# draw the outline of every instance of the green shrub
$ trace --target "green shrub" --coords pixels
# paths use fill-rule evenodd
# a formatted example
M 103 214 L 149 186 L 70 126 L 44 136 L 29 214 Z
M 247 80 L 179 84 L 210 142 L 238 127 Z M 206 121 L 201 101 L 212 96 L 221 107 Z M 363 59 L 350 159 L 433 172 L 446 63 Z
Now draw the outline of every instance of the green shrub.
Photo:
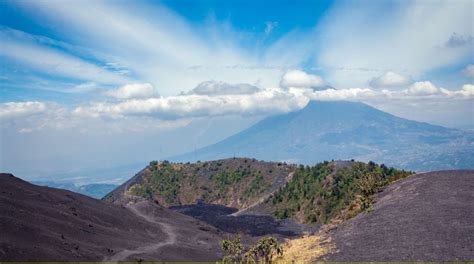
M 243 261 L 244 249 L 243 245 L 242 245 L 240 236 L 238 235 L 232 240 L 225 240 L 221 241 L 221 247 L 222 249 L 225 253 L 226 254 L 223 259 L 224 262 L 239 262 Z
M 274 208 L 274 215 L 278 218 L 286 218 L 295 216 L 296 214 L 304 216 L 300 220 L 304 222 L 313 222 L 326 223 L 344 209 L 354 202 L 358 196 L 361 204 L 361 210 L 368 210 L 373 202 L 373 195 L 379 191 L 385 186 L 394 181 L 412 174 L 412 172 L 403 171 L 370 162 L 366 164 L 361 162 L 353 162 L 351 166 L 335 170 L 334 163 L 324 162 L 311 167 L 307 166 L 299 166 L 293 177 L 292 181 L 278 191 L 272 196 L 271 201 Z
M 248 249 L 244 256 L 244 257 L 247 262 L 264 263 L 268 263 L 275 259 L 274 258 L 283 256 L 283 249 L 276 239 L 272 237 L 266 237 L 261 239 L 254 245 Z

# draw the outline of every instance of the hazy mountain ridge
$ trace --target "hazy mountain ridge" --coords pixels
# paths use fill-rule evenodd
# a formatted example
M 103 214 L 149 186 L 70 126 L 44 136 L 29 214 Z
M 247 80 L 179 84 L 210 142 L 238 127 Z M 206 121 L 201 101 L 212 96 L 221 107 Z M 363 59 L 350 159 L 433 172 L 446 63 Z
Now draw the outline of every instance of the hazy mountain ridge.
M 42 186 L 52 187 L 55 188 L 64 189 L 85 195 L 98 199 L 100 199 L 113 190 L 119 186 L 115 184 L 101 183 L 95 183 L 82 185 L 78 186 L 72 182 L 66 182 L 44 181 L 32 181 L 32 183 Z
M 211 160 L 236 156 L 252 157 L 258 159 L 288 161 L 293 163 L 312 164 L 326 160 L 347 160 L 352 159 L 382 163 L 399 168 L 421 171 L 460 168 L 474 168 L 474 133 L 444 127 L 400 118 L 362 103 L 342 101 L 327 102 L 321 101 L 311 101 L 306 107 L 299 111 L 266 118 L 253 126 L 222 141 L 189 153 L 170 158 L 170 160 L 177 161 Z

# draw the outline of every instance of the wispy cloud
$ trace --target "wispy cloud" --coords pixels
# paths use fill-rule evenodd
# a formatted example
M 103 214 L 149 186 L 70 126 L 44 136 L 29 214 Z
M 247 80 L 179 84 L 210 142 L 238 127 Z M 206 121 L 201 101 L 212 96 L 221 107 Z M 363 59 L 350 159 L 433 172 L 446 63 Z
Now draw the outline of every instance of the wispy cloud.
M 106 70 L 99 66 L 82 59 L 35 41 L 34 36 L 25 33 L 3 28 L 0 32 L 0 40 L 2 44 L 0 51 L 0 57 L 20 63 L 23 67 L 54 76 L 59 77 L 68 78 L 85 81 L 92 81 L 104 84 L 122 84 L 130 81 L 129 79 Z
M 340 87 L 363 86 L 374 77 L 378 76 L 387 71 L 392 71 L 406 75 L 410 75 L 417 79 L 432 70 L 454 64 L 469 57 L 474 47 L 470 37 L 473 33 L 472 14 L 472 1 L 408 1 L 394 2 L 389 5 L 384 1 L 369 1 L 367 5 L 352 1 L 341 1 L 328 14 L 324 22 L 319 25 L 320 39 L 320 47 L 316 61 L 318 66 L 322 67 L 327 74 L 325 78 L 335 86 Z M 374 69 L 378 72 L 371 72 L 357 69 Z M 342 68 L 351 70 L 338 70 Z M 451 43 L 448 47 L 445 43 Z
M 70 2 L 48 1 L 14 3 L 65 41 L 93 50 L 89 55 L 102 64 L 97 70 L 94 64 L 80 67 L 73 54 L 45 48 L 36 49 L 36 57 L 55 57 L 50 73 L 76 78 L 82 78 L 95 83 L 111 82 L 121 85 L 128 83 L 150 83 L 166 96 L 175 95 L 182 91 L 188 91 L 201 82 L 213 80 L 235 83 L 243 82 L 264 87 L 277 86 L 282 73 L 291 68 L 316 68 L 329 84 L 339 88 L 362 87 L 389 71 L 402 75 L 419 78 L 428 71 L 458 62 L 467 56 L 473 49 L 472 36 L 472 23 L 465 23 L 471 19 L 469 1 L 441 2 L 436 5 L 426 1 L 395 2 L 388 11 L 383 2 L 359 6 L 350 1 L 337 2 L 324 20 L 311 30 L 294 30 L 286 32 L 282 37 L 262 46 L 249 48 L 242 44 L 249 41 L 248 36 L 234 29 L 231 23 L 209 19 L 206 23 L 195 25 L 159 3 L 137 2 L 132 6 L 118 2 L 102 1 Z M 265 31 L 262 35 L 269 34 L 278 24 L 274 21 L 267 21 Z M 23 60 L 34 67 L 39 68 L 35 61 L 27 61 L 15 52 L 12 59 Z M 62 65 L 61 70 L 55 69 L 53 65 Z M 78 74 L 77 68 L 82 69 L 84 74 Z M 68 51 L 78 52 L 69 46 Z
M 283 68 L 294 65 L 283 63 L 269 67 L 272 63 L 252 51 L 242 48 L 240 36 L 229 26 L 214 21 L 202 26 L 192 26 L 182 18 L 166 8 L 157 4 L 151 6 L 139 1 L 132 7 L 100 1 L 75 2 L 41 1 L 40 2 L 16 3 L 21 7 L 70 42 L 83 46 L 93 47 L 99 60 L 116 63 L 122 66 L 143 82 L 148 82 L 159 88 L 161 94 L 170 95 L 189 90 L 204 81 L 215 79 L 232 83 L 242 82 L 257 83 L 267 86 L 276 85 Z M 65 23 L 69 27 L 62 27 Z

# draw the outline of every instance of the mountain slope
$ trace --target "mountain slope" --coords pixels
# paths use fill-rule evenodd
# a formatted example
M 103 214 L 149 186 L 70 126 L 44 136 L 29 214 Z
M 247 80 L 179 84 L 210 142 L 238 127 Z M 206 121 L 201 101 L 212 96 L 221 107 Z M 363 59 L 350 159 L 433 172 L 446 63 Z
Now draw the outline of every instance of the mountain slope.
M 283 163 L 258 161 L 254 159 L 242 158 L 230 158 L 230 159 L 193 163 L 171 163 L 167 161 L 159 162 L 153 162 L 129 181 L 104 197 L 105 201 L 125 205 L 128 201 L 124 198 L 130 195 L 155 200 L 164 206 L 195 204 L 197 200 L 207 203 L 219 204 L 240 209 L 247 207 L 258 201 L 263 197 L 276 190 L 285 184 L 290 173 L 297 167 Z
M 216 144 L 199 149 L 193 152 L 171 158 L 174 161 L 184 161 L 211 160 L 236 156 L 243 156 L 266 160 L 277 160 L 295 163 L 312 164 L 326 160 L 343 160 L 354 159 L 364 161 L 370 160 L 396 167 L 420 171 L 456 168 L 474 168 L 474 134 L 466 132 L 409 120 L 397 117 L 381 111 L 362 103 L 339 101 L 334 102 L 312 101 L 300 111 L 269 117 L 249 128 Z
M 0 174 L 0 261 L 91 261 L 114 260 L 136 260 L 187 261 L 191 260 L 214 261 L 220 258 L 219 242 L 222 238 L 222 233 L 214 228 L 187 216 L 157 206 L 146 201 L 140 201 L 125 207 L 110 204 L 69 191 L 33 185 L 8 174 Z
M 338 249 L 324 259 L 332 261 L 468 261 L 474 260 L 474 188 L 474 171 L 460 171 L 442 171 L 419 174 L 399 181 L 391 185 L 379 194 L 371 212 L 366 214 L 361 214 L 340 226 L 330 234 Z
M 369 206 L 372 194 L 395 180 L 409 176 L 411 172 L 401 171 L 371 162 L 339 161 L 318 163 L 314 166 L 300 166 L 260 161 L 244 158 L 233 158 L 199 163 L 187 163 L 153 162 L 129 181 L 103 199 L 111 203 L 126 204 L 137 197 L 153 201 L 182 213 L 197 217 L 201 220 L 227 230 L 226 225 L 222 225 L 213 215 L 233 216 L 256 215 L 272 217 L 287 220 L 295 220 L 300 223 L 315 223 L 322 224 L 339 215 L 341 211 L 350 206 L 352 214 L 356 214 Z M 228 223 L 234 219 L 224 217 Z M 360 185 L 368 182 L 364 187 Z

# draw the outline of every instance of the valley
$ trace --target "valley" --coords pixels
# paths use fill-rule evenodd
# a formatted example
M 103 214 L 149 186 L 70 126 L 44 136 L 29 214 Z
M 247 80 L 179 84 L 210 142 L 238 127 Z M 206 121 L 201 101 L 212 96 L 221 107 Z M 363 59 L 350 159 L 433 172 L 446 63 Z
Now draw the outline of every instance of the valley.
M 418 174 L 376 164 L 353 161 L 333 161 L 307 166 L 277 162 L 265 162 L 247 158 L 228 159 L 193 163 L 175 163 L 167 161 L 153 161 L 133 177 L 100 200 L 63 190 L 32 185 L 8 174 L 1 174 L 0 217 L 0 260 L 40 261 L 216 261 L 222 258 L 224 253 L 220 248 L 220 242 L 234 237 L 239 234 L 245 247 L 264 237 L 272 236 L 280 242 L 285 252 L 281 258 L 286 261 L 347 260 L 375 261 L 436 260 L 467 260 L 474 257 L 471 219 L 472 214 L 474 174 L 472 170 L 446 171 Z M 444 243 L 446 232 L 450 232 L 449 244 Z M 446 253 L 430 253 L 436 248 Z M 415 244 L 419 247 L 406 246 Z
M 414 173 L 409 171 L 398 170 L 371 162 L 367 163 L 352 161 L 337 161 L 318 163 L 314 167 L 278 162 L 267 162 L 244 158 L 231 158 L 221 160 L 193 163 L 153 162 L 134 177 L 133 182 L 127 182 L 120 188 L 105 196 L 103 200 L 113 203 L 127 203 L 127 197 L 138 197 L 159 203 L 161 205 L 193 215 L 201 215 L 200 211 L 217 211 L 216 215 L 231 215 L 237 218 L 247 215 L 270 216 L 280 219 L 287 219 L 303 224 L 312 223 L 325 224 L 334 217 L 344 208 L 351 206 L 359 208 L 354 211 L 366 209 L 360 208 L 368 197 L 390 183 Z M 361 184 L 368 180 L 367 175 L 371 176 L 369 186 L 361 188 Z

